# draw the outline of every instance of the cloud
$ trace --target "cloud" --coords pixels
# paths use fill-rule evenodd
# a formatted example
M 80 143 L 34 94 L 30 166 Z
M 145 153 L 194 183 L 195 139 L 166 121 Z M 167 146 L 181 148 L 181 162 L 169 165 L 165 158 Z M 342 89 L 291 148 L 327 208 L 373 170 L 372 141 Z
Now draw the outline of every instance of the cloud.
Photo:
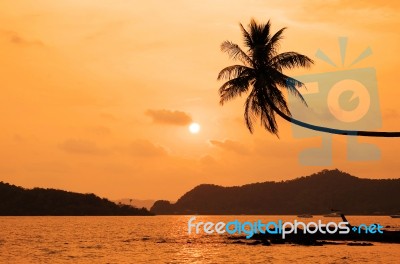
M 201 165 L 208 165 L 206 166 L 212 165 L 216 165 L 218 163 L 216 159 L 210 155 L 206 155 L 202 157 L 201 156 L 200 161 L 199 159 Z
M 1 35 L 7 39 L 7 40 L 13 44 L 17 45 L 32 46 L 44 46 L 44 43 L 38 40 L 29 40 L 23 37 L 19 34 L 16 32 L 12 31 L 2 30 L 1 32 L 0 30 L 0 35 Z
M 352 25 L 356 24 L 361 27 L 365 28 L 366 24 L 371 25 L 367 28 L 371 31 L 371 26 L 377 25 L 381 26 L 384 23 L 393 23 L 393 21 L 398 21 L 397 16 L 399 5 L 396 1 L 392 1 L 392 3 L 387 3 L 383 4 L 380 2 L 372 0 L 364 1 L 353 1 L 335 0 L 325 1 L 309 0 L 299 4 L 302 8 L 294 9 L 297 11 L 290 11 L 290 16 L 306 21 L 321 23 L 321 21 L 336 23 L 342 19 L 353 18 Z M 381 30 L 385 30 L 385 28 L 380 28 Z M 331 15 L 333 11 L 335 15 Z M 371 17 L 375 18 L 372 21 Z
M 216 140 L 210 140 L 210 143 L 222 149 L 233 152 L 243 155 L 249 154 L 250 152 L 244 145 L 238 142 L 231 140 L 220 141 Z
M 395 109 L 387 109 L 387 110 L 383 112 L 383 118 L 386 119 L 396 119 L 400 117 L 400 113 Z
M 92 141 L 76 139 L 68 139 L 59 145 L 59 148 L 63 150 L 68 153 L 75 154 L 83 154 L 100 155 L 107 154 L 107 150 L 97 147 L 96 143 Z
M 100 113 L 99 116 L 104 119 L 110 121 L 117 121 L 118 119 L 113 115 L 109 113 Z
M 88 132 L 89 131 L 94 134 L 101 136 L 103 136 L 110 135 L 111 133 L 111 132 L 110 128 L 106 127 L 107 126 L 103 126 L 99 125 L 101 126 L 95 126 L 88 128 Z
M 16 133 L 15 135 L 14 133 L 13 140 L 16 142 L 24 142 L 24 140 L 25 142 L 24 137 L 23 138 L 20 134 Z
M 131 155 L 136 156 L 148 157 L 163 156 L 167 155 L 167 152 L 165 148 L 161 146 L 156 145 L 151 142 L 147 140 L 138 139 L 131 143 L 128 149 L 128 153 Z
M 151 117 L 154 123 L 171 125 L 184 126 L 189 124 L 193 121 L 192 120 L 191 116 L 184 112 L 180 111 L 174 111 L 162 109 L 163 110 L 154 110 L 148 109 L 145 114 L 150 117 Z

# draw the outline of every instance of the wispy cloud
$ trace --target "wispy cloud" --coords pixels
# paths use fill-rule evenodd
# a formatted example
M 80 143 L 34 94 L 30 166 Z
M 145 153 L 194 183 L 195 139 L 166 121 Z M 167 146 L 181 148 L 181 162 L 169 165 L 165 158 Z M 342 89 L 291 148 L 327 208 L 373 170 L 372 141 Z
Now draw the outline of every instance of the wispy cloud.
M 199 160 L 202 165 L 208 165 L 206 166 L 212 165 L 216 165 L 218 163 L 216 159 L 210 155 L 206 155 L 202 157 L 201 156 L 200 160 Z
M 0 36 L 9 41 L 10 43 L 21 46 L 45 46 L 43 42 L 39 40 L 30 40 L 22 36 L 18 33 L 14 31 L 6 30 L 0 30 Z
M 215 140 L 210 140 L 210 143 L 217 147 L 218 147 L 225 150 L 237 153 L 243 155 L 249 154 L 250 152 L 244 145 L 236 141 L 230 140 L 221 141 Z
M 99 148 L 95 142 L 87 140 L 75 139 L 68 139 L 63 142 L 63 143 L 59 144 L 59 148 L 63 150 L 68 153 L 75 154 L 80 154 L 99 155 L 103 155 L 108 153 L 109 152 L 105 149 Z
M 104 119 L 108 121 L 116 121 L 119 119 L 113 115 L 114 114 L 106 113 L 100 113 L 99 116 Z
M 111 133 L 111 129 L 105 126 L 100 125 L 98 126 L 89 127 L 88 130 L 90 132 L 93 134 L 100 136 L 104 136 L 112 134 Z
M 353 22 L 354 23 L 365 28 L 365 23 L 373 24 L 397 21 L 397 11 L 399 7 L 399 3 L 396 1 L 391 1 L 389 4 L 371 0 L 365 1 L 355 1 L 333 0 L 323 1 L 323 2 L 315 0 L 308 0 L 298 3 L 302 8 L 295 9 L 290 12 L 292 18 L 294 17 L 303 21 L 318 22 L 322 21 L 335 23 L 341 19 L 344 19 L 350 17 L 354 18 Z M 335 15 L 332 17 L 332 10 L 335 10 Z M 375 18 L 372 21 L 371 16 Z
M 167 152 L 165 148 L 161 146 L 157 145 L 153 143 L 148 140 L 138 139 L 131 143 L 128 147 L 128 152 L 129 154 L 134 156 L 149 157 L 162 156 L 166 156 Z
M 162 109 L 163 110 L 153 110 L 149 109 L 144 113 L 148 116 L 151 117 L 154 123 L 170 125 L 184 126 L 189 124 L 193 121 L 190 115 L 184 112 L 180 111 L 174 111 Z
M 400 113 L 395 109 L 387 109 L 387 110 L 383 112 L 383 118 L 386 119 L 396 119 L 400 117 Z

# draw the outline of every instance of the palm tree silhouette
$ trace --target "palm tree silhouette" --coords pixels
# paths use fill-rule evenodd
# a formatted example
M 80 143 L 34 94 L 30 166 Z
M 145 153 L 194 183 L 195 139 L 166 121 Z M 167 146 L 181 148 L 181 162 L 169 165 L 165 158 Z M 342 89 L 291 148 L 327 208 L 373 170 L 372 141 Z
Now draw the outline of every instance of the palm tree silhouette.
M 253 124 L 255 120 L 259 118 L 263 127 L 269 132 L 278 136 L 278 128 L 275 113 L 287 121 L 300 126 L 313 130 L 335 134 L 354 136 L 387 137 L 400 137 L 400 132 L 387 132 L 344 130 L 324 127 L 306 123 L 298 120 L 291 117 L 291 114 L 281 90 L 285 89 L 294 95 L 307 105 L 302 96 L 297 89 L 305 85 L 301 82 L 282 73 L 284 69 L 290 69 L 298 67 L 310 67 L 314 62 L 307 56 L 294 52 L 290 52 L 278 53 L 279 43 L 283 36 L 283 33 L 286 28 L 282 28 L 272 35 L 270 31 L 271 23 L 261 24 L 252 19 L 247 30 L 240 24 L 245 46 L 248 48 L 247 52 L 243 51 L 238 45 L 228 41 L 224 41 L 221 45 L 221 50 L 227 53 L 232 59 L 240 61 L 243 64 L 238 64 L 227 67 L 221 70 L 218 76 L 218 80 L 225 79 L 229 79 L 219 88 L 220 100 L 221 105 L 230 100 L 245 93 L 249 92 L 244 107 L 244 118 L 248 129 L 252 134 L 254 129 Z

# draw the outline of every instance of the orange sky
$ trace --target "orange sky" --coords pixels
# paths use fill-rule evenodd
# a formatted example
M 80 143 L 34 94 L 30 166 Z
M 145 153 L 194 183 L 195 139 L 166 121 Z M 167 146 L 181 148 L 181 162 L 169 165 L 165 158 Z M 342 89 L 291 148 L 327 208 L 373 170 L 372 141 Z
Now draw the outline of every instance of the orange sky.
M 320 48 L 335 61 L 340 60 L 337 42 L 339 36 L 349 37 L 348 55 L 354 58 L 369 45 L 374 53 L 357 66 L 362 67 L 376 67 L 383 124 L 382 130 L 393 131 L 400 130 L 399 88 L 396 82 L 400 65 L 397 55 L 400 50 L 400 5 L 397 0 L 377 4 L 373 1 L 306 1 L 179 1 L 105 1 L 39 0 L 34 1 L 0 1 L 0 72 L 1 80 L 0 113 L 1 117 L 0 142 L 0 180 L 27 187 L 49 187 L 81 192 L 93 192 L 101 196 L 116 199 L 126 197 L 174 200 L 199 183 L 211 183 L 225 185 L 239 185 L 252 182 L 289 179 L 327 168 L 338 168 L 361 177 L 372 178 L 398 178 L 400 167 L 398 159 L 399 139 L 361 139 L 379 146 L 382 156 L 379 161 L 347 161 L 345 138 L 334 136 L 333 164 L 329 167 L 302 166 L 298 160 L 298 154 L 302 149 L 320 144 L 320 138 L 294 139 L 290 126 L 280 119 L 280 140 L 258 128 L 253 136 L 246 130 L 242 116 L 243 98 L 220 107 L 217 90 L 222 83 L 215 80 L 219 70 L 233 63 L 219 49 L 220 43 L 227 39 L 242 44 L 238 23 L 247 24 L 252 16 L 260 21 L 272 20 L 273 31 L 288 26 L 280 51 L 294 50 L 315 59 L 316 63 L 311 69 L 286 72 L 295 75 L 336 70 L 315 58 L 315 51 Z M 201 124 L 201 133 L 194 135 L 188 132 L 187 125 L 191 120 Z

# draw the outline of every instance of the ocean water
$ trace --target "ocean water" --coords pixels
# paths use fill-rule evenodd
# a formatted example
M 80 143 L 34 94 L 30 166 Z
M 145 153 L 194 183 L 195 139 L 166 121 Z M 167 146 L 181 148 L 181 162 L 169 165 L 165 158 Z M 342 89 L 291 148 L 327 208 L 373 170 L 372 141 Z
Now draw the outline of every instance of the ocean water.
M 344 245 L 304 246 L 287 244 L 270 246 L 237 244 L 225 234 L 221 235 L 215 234 L 208 235 L 203 233 L 189 235 L 187 224 L 190 216 L 119 217 L 48 217 L 0 217 L 0 263 L 386 263 L 400 263 L 400 244 L 388 244 L 376 243 L 372 246 L 350 246 Z M 196 221 L 228 222 L 237 219 L 241 221 L 255 221 L 259 219 L 265 222 L 281 219 L 285 221 L 293 221 L 296 216 L 245 216 L 197 216 Z M 400 219 L 393 219 L 387 216 L 349 216 L 348 220 L 354 225 L 365 223 L 378 223 L 391 229 L 400 229 Z M 298 219 L 304 221 L 316 221 L 320 219 L 324 222 L 334 221 L 339 222 L 340 218 L 327 218 L 315 216 L 310 219 Z

